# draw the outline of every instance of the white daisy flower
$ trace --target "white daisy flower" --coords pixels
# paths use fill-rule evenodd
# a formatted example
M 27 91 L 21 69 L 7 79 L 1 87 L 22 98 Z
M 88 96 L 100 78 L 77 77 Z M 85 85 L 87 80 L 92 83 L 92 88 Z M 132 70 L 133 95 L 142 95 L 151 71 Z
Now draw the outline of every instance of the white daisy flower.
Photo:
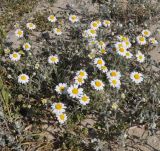
M 149 37 L 151 34 L 151 32 L 147 29 L 142 31 L 142 35 L 145 37 Z
M 105 49 L 106 45 L 105 42 L 101 41 L 100 40 L 97 44 L 98 48 L 101 49 Z
M 117 49 L 122 48 L 120 47 L 126 48 L 126 46 L 125 42 L 116 42 L 115 47 Z
M 105 20 L 104 19 L 103 24 L 105 27 L 110 27 L 111 23 L 109 20 Z
M 88 29 L 87 31 L 87 35 L 90 37 L 94 38 L 98 35 L 97 34 L 96 30 L 92 29 Z
M 111 70 L 107 72 L 107 76 L 110 80 L 110 78 L 114 78 L 119 79 L 121 77 L 121 73 L 118 71 L 115 70 Z
M 92 81 L 91 80 L 91 85 L 94 89 L 100 91 L 98 90 L 103 90 L 104 88 L 104 84 L 101 80 L 97 79 Z
M 72 85 L 67 89 L 69 90 L 67 90 L 70 96 L 70 97 L 75 98 L 79 98 L 83 93 L 83 89 L 78 87 L 78 85 Z
M 65 123 L 67 119 L 67 115 L 64 113 L 60 113 L 62 114 L 57 114 L 56 116 L 60 124 L 64 124 Z
M 99 23 L 98 25 L 97 21 L 92 21 L 90 25 L 90 28 L 96 30 L 99 28 Z
M 53 103 L 51 107 L 51 108 L 53 112 L 53 113 L 57 114 L 57 115 L 65 112 L 65 110 L 66 106 L 62 103 Z
M 100 52 L 102 54 L 106 54 L 107 52 L 107 50 L 105 49 L 100 49 L 99 53 Z
M 71 15 L 70 14 L 69 19 L 72 23 L 78 22 L 79 21 L 79 17 L 75 15 Z
M 87 73 L 85 70 L 80 70 L 76 72 L 76 75 L 83 78 L 83 79 L 87 79 L 88 78 L 88 74 Z
M 75 83 L 76 84 L 80 86 L 83 84 L 84 84 L 84 80 L 82 76 L 76 76 L 74 77 Z
M 54 15 L 50 15 L 48 18 L 49 21 L 52 22 L 56 22 L 57 20 L 57 19 Z
M 146 43 L 146 38 L 142 36 L 137 36 L 137 38 L 136 38 L 138 43 L 141 45 L 145 45 Z
M 99 66 L 98 69 L 104 73 L 107 73 L 108 72 L 108 68 L 104 65 L 105 66 Z
M 59 94 L 62 94 L 65 90 L 67 86 L 67 84 L 65 83 L 60 83 L 55 87 L 55 91 Z
M 28 29 L 33 30 L 36 28 L 36 25 L 32 23 L 27 23 L 26 26 Z
M 149 38 L 149 42 L 154 45 L 157 45 L 158 43 L 158 41 L 154 38 L 150 37 L 152 38 Z
M 24 37 L 23 36 L 23 31 L 21 29 L 17 29 L 15 32 L 15 35 L 20 38 Z
M 98 67 L 104 66 L 105 64 L 105 63 L 102 58 L 95 58 L 94 60 L 94 64 Z
M 111 107 L 113 108 L 111 109 L 117 110 L 118 106 L 118 104 L 117 103 L 113 103 Z
M 61 29 L 57 28 L 54 28 L 53 30 L 56 35 L 61 35 L 62 33 Z
M 53 64 L 57 64 L 59 61 L 59 59 L 57 55 L 52 55 L 48 57 L 48 63 Z
M 137 61 L 141 63 L 145 61 L 145 57 L 144 54 L 142 54 L 139 50 L 138 53 L 136 55 Z
M 126 54 L 126 49 L 123 47 L 121 47 L 117 49 L 117 53 L 122 56 L 125 56 Z
M 25 43 L 24 45 L 23 43 L 23 49 L 27 51 L 31 49 L 31 45 L 29 43 Z
M 119 79 L 115 78 L 111 78 L 109 79 L 110 85 L 114 88 L 115 88 L 119 89 L 121 85 L 121 83 Z
M 19 53 L 15 52 L 13 52 L 13 53 L 9 55 L 10 59 L 13 61 L 19 61 L 21 56 Z
M 100 20 L 96 20 L 95 23 L 96 21 L 99 27 L 103 25 L 102 24 Z
M 12 51 L 8 48 L 5 48 L 4 50 L 5 54 L 8 54 Z
M 132 72 L 130 75 L 130 77 L 134 83 L 135 82 L 137 84 L 141 83 L 143 80 L 143 75 L 140 73 L 136 72 Z
M 22 74 L 18 76 L 18 83 L 25 84 L 29 82 L 29 76 L 25 74 Z
M 88 38 L 89 37 L 88 30 L 84 30 L 82 34 L 82 35 L 84 38 Z
M 126 49 L 128 49 L 132 46 L 131 45 L 130 41 L 126 41 L 124 42 L 125 44 Z
M 133 54 L 128 51 L 127 50 L 125 56 L 128 60 L 129 59 L 133 57 Z
M 84 93 L 81 97 L 80 95 L 79 102 L 80 100 L 80 104 L 85 105 L 86 105 L 90 102 L 90 98 L 85 94 Z

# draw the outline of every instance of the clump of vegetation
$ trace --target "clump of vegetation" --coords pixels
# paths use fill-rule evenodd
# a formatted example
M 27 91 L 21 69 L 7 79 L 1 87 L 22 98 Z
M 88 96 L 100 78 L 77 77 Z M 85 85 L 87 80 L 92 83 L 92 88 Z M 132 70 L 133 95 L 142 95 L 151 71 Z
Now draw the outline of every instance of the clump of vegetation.
M 59 12 L 59 14 L 41 15 L 36 19 L 15 27 L 15 35 L 21 43 L 18 49 L 13 49 L 11 45 L 3 41 L 0 61 L 1 73 L 0 89 L 4 116 L 2 119 L 4 124 L 8 127 L 8 135 L 12 139 L 4 139 L 5 134 L 1 134 L 4 142 L 1 146 L 17 150 L 30 149 L 48 150 L 52 149 L 71 150 L 101 150 L 106 140 L 119 139 L 121 138 L 116 136 L 126 137 L 125 130 L 134 125 L 144 125 L 154 132 L 159 125 L 158 120 L 160 112 L 158 107 L 160 102 L 160 84 L 159 71 L 154 71 L 153 66 L 160 66 L 152 61 L 148 54 L 150 50 L 158 45 L 158 42 L 147 28 L 141 29 L 134 28 L 134 23 L 131 28 L 127 28 L 118 22 L 113 20 L 112 16 L 106 16 L 102 13 L 95 15 L 87 15 L 78 13 L 72 10 Z M 44 31 L 36 36 L 34 32 L 40 28 Z M 43 26 L 39 25 L 39 21 L 43 22 Z M 35 36 L 34 41 L 30 36 Z M 85 121 L 90 124 L 86 125 Z

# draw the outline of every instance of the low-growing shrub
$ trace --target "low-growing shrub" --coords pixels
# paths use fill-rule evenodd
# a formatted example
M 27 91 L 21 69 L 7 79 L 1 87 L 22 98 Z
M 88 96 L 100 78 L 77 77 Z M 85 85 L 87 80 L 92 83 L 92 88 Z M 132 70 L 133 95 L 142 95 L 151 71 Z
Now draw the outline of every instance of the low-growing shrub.
M 87 148 L 93 148 L 97 147 L 97 140 L 101 140 L 101 146 L 103 141 L 111 140 L 118 136 L 124 135 L 127 128 L 134 125 L 144 125 L 152 130 L 156 129 L 159 116 L 159 101 L 160 96 L 159 92 L 160 86 L 159 71 L 154 71 L 153 66 L 160 67 L 152 61 L 148 54 L 151 49 L 159 44 L 155 37 L 148 29 L 139 30 L 134 28 L 124 29 L 123 25 L 116 22 L 110 18 L 105 18 L 104 15 L 100 16 L 96 16 L 85 14 L 78 14 L 71 12 L 61 12 L 61 14 L 46 16 L 46 27 L 51 29 L 48 31 L 38 32 L 38 24 L 28 22 L 23 25 L 16 26 L 15 35 L 21 43 L 18 49 L 13 50 L 12 46 L 5 42 L 3 43 L 1 55 L 1 66 L 4 83 L 9 86 L 10 96 L 10 109 L 21 117 L 26 124 L 32 124 L 32 133 L 36 127 L 38 132 L 44 131 L 40 125 L 46 123 L 50 125 L 55 130 L 52 134 L 55 143 L 49 142 L 47 135 L 41 134 L 31 134 L 22 140 L 22 144 L 29 140 L 39 140 L 41 135 L 53 148 L 62 148 L 62 150 L 87 150 Z M 25 134 L 23 126 L 21 130 L 16 137 L 21 138 L 21 133 Z M 90 121 L 92 118 L 90 127 L 84 124 L 85 120 Z M 11 115 L 11 118 L 15 115 Z

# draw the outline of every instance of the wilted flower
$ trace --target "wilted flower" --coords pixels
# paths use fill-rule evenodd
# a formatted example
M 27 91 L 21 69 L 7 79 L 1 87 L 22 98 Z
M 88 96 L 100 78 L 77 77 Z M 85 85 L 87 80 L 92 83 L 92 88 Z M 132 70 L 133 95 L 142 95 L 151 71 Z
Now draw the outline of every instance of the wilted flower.
M 32 23 L 27 23 L 26 26 L 28 29 L 33 30 L 36 28 L 36 25 Z
M 65 90 L 67 86 L 67 84 L 65 83 L 60 83 L 55 87 L 55 91 L 59 94 L 62 94 Z
M 110 27 L 111 23 L 109 20 L 105 20 L 104 19 L 103 24 L 105 27 Z

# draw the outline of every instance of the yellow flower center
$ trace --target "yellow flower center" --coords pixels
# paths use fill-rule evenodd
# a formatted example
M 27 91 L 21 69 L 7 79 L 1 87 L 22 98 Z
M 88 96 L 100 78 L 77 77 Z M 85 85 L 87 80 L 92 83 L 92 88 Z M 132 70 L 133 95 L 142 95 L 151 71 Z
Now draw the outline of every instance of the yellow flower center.
M 96 81 L 95 84 L 98 88 L 99 87 L 102 85 L 100 81 Z
M 138 74 L 136 74 L 135 73 L 134 78 L 138 80 L 139 78 L 140 80 L 140 75 Z
M 103 54 L 107 51 L 104 49 L 102 49 L 101 52 Z
M 120 48 L 119 49 L 120 52 L 124 52 L 125 49 L 122 47 Z
M 84 95 L 81 99 L 83 99 L 81 100 L 85 102 L 88 101 L 88 97 Z
M 146 32 L 145 30 L 144 35 L 148 35 L 149 34 L 147 30 Z
M 110 24 L 110 21 L 105 21 L 105 24 L 108 25 Z
M 97 62 L 97 64 L 102 65 L 103 63 L 103 61 L 99 59 Z
M 57 110 L 61 110 L 62 108 L 62 104 L 58 103 L 55 105 L 55 107 Z
M 61 120 L 64 120 L 65 118 L 65 116 L 66 115 L 62 114 L 59 116 Z
M 126 56 L 130 56 L 130 52 L 129 54 L 127 51 Z
M 117 84 L 117 80 L 112 80 L 112 84 L 115 85 Z
M 70 17 L 73 19 L 71 20 L 76 20 L 78 18 L 75 16 Z
M 111 74 L 109 74 L 113 77 L 117 76 L 117 73 L 115 72 L 111 72 Z
M 77 79 L 79 83 L 82 83 L 83 82 L 83 78 L 79 77 L 77 78 L 79 79 Z
M 18 56 L 18 54 L 14 53 L 13 56 L 13 58 L 17 58 Z
M 124 41 L 127 41 L 129 39 L 126 37 L 122 37 L 123 42 Z
M 94 30 L 90 30 L 91 34 L 96 34 L 96 31 Z
M 83 77 L 84 75 L 85 77 L 85 73 L 81 71 L 80 71 L 79 75 Z
M 104 42 L 102 41 L 100 41 L 99 44 L 101 46 L 103 46 Z
M 126 44 L 128 47 L 130 43 L 127 41 Z
M 102 70 L 106 70 L 108 68 L 106 66 L 102 66 L 101 68 Z
M 143 56 L 139 56 L 139 59 L 142 60 L 143 58 Z
M 94 22 L 92 25 L 94 26 L 92 27 L 97 27 L 98 25 L 98 24 Z
M 57 60 L 57 58 L 55 57 L 51 57 L 51 61 L 54 62 L 58 61 Z
M 55 18 L 55 16 L 51 15 L 50 18 L 52 20 L 56 19 Z
M 32 29 L 33 25 L 32 22 L 31 24 L 30 22 L 29 27 L 31 27 Z
M 60 33 L 62 31 L 59 29 L 57 29 L 57 32 Z
M 139 39 L 142 43 L 144 41 L 144 37 L 140 37 Z
M 64 86 L 61 86 L 60 89 L 60 91 L 64 91 Z
M 27 45 L 26 43 L 25 48 L 28 49 L 29 47 L 28 43 Z
M 123 47 L 123 44 L 118 44 L 118 47 Z
M 79 91 L 77 90 L 79 89 L 75 88 L 72 90 L 72 93 L 77 95 Z
M 25 81 L 27 78 L 25 75 L 22 75 L 21 78 L 21 80 Z
M 17 34 L 20 35 L 22 35 L 22 31 L 19 30 Z

